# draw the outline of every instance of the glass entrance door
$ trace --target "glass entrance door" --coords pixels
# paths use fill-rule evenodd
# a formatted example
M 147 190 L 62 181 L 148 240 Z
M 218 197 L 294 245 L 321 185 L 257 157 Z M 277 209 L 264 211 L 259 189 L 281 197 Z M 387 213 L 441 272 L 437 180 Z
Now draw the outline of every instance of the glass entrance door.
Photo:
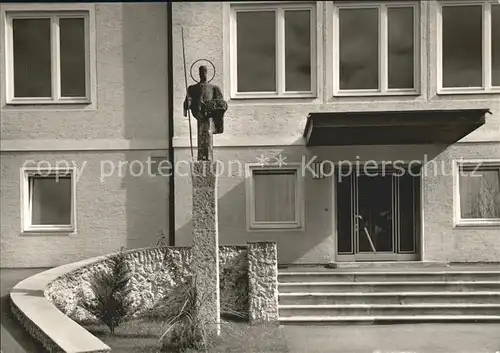
M 379 253 L 392 253 L 394 250 L 393 203 L 392 176 L 386 176 L 374 177 L 365 175 L 359 175 L 356 180 L 357 184 L 357 209 L 355 215 L 355 227 L 357 227 L 355 234 L 357 238 L 357 253 L 366 254 Z
M 417 260 L 417 236 L 419 232 L 418 212 L 419 206 L 419 178 L 408 173 L 386 171 L 382 173 L 352 173 L 346 176 L 338 177 L 347 173 L 337 173 L 335 184 L 336 204 L 337 248 L 339 261 L 384 261 Z

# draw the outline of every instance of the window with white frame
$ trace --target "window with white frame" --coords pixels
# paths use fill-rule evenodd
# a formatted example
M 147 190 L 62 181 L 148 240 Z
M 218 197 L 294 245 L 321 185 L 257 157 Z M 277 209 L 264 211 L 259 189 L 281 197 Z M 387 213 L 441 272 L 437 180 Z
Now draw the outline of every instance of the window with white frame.
M 456 192 L 455 208 L 456 212 L 456 225 L 500 225 L 500 162 L 483 161 L 481 162 L 459 162 L 457 170 L 459 174 L 457 178 L 458 184 Z
M 294 3 L 282 4 L 235 5 L 231 7 L 231 88 L 232 98 L 311 97 L 315 95 L 316 76 L 315 13 L 315 4 Z
M 249 166 L 248 170 L 247 197 L 247 223 L 249 229 L 263 230 L 282 229 L 301 229 L 303 225 L 303 208 L 302 179 L 299 172 L 299 167 L 287 166 L 282 167 L 254 166 Z
M 439 92 L 446 93 L 500 92 L 500 3 L 496 1 L 462 1 L 458 2 L 443 2 L 440 7 L 438 53 L 438 66 L 440 70 L 439 79 Z
M 6 13 L 6 41 L 7 85 L 8 103 L 20 104 L 25 103 L 37 104 L 44 103 L 88 103 L 90 99 L 89 36 L 89 11 L 35 12 L 14 11 Z
M 412 1 L 379 3 L 365 1 L 354 3 L 348 3 L 336 2 L 334 8 L 334 31 L 336 46 L 334 46 L 334 78 L 335 94 L 339 95 L 346 94 L 415 94 L 418 89 L 419 58 L 418 53 L 419 26 L 418 15 L 418 2 Z
M 23 217 L 23 232 L 74 232 L 75 228 L 75 187 L 74 174 L 73 170 L 64 170 L 60 171 L 50 170 L 38 170 L 23 169 L 22 201 Z

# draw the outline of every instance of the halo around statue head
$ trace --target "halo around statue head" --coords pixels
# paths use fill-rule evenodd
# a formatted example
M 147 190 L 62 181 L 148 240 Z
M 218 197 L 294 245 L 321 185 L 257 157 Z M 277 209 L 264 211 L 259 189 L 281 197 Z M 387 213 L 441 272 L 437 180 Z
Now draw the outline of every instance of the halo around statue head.
M 195 81 L 196 83 L 200 83 L 199 82 L 193 75 L 192 69 L 198 62 L 205 61 L 209 63 L 212 66 L 213 70 L 213 74 L 212 78 L 208 79 L 207 78 L 207 83 L 211 82 L 215 76 L 216 72 L 215 66 L 210 60 L 206 59 L 198 59 L 191 65 L 190 70 L 190 75 L 194 82 Z

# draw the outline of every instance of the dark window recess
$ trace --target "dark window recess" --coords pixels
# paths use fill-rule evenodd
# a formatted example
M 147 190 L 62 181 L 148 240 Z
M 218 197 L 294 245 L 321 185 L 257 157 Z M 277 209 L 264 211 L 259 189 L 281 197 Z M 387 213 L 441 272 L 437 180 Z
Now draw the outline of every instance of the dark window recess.
M 399 247 L 400 252 L 415 252 L 415 233 L 417 224 L 415 218 L 415 203 L 416 199 L 415 188 L 415 178 L 408 174 L 399 177 L 399 218 L 400 242 Z
M 275 29 L 276 27 L 274 11 L 249 11 L 237 13 L 237 66 L 238 88 L 238 92 L 255 92 L 276 91 L 276 40 Z
M 335 174 L 336 180 L 337 204 L 337 224 L 338 230 L 337 243 L 338 253 L 343 254 L 353 254 L 352 239 L 351 235 L 352 233 L 352 219 L 351 208 L 353 207 L 352 196 L 351 175 L 347 176 L 344 176 L 339 173 Z
M 60 30 L 60 54 L 61 76 L 61 93 L 62 97 L 86 97 L 86 74 L 85 51 L 85 20 L 82 18 L 62 18 L 59 20 Z
M 13 19 L 13 55 L 14 77 L 14 96 L 17 98 L 39 98 L 52 97 L 51 58 L 51 48 L 50 19 L 42 18 L 44 19 Z

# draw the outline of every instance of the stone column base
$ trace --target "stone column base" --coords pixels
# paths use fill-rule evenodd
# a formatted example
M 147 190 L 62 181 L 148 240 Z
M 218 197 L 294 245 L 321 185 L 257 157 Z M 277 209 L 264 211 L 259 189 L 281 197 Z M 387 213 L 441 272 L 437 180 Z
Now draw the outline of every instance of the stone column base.
M 220 335 L 220 304 L 219 281 L 219 257 L 217 211 L 217 187 L 216 164 L 210 161 L 195 161 L 192 169 L 193 191 L 193 210 L 192 214 L 193 220 L 192 265 L 193 272 L 196 277 L 196 286 L 199 317 L 204 323 L 209 335 Z
M 277 245 L 273 242 L 248 242 L 248 259 L 249 267 L 248 271 L 249 281 L 249 318 L 251 324 L 275 322 L 279 321 L 278 310 L 278 274 Z

